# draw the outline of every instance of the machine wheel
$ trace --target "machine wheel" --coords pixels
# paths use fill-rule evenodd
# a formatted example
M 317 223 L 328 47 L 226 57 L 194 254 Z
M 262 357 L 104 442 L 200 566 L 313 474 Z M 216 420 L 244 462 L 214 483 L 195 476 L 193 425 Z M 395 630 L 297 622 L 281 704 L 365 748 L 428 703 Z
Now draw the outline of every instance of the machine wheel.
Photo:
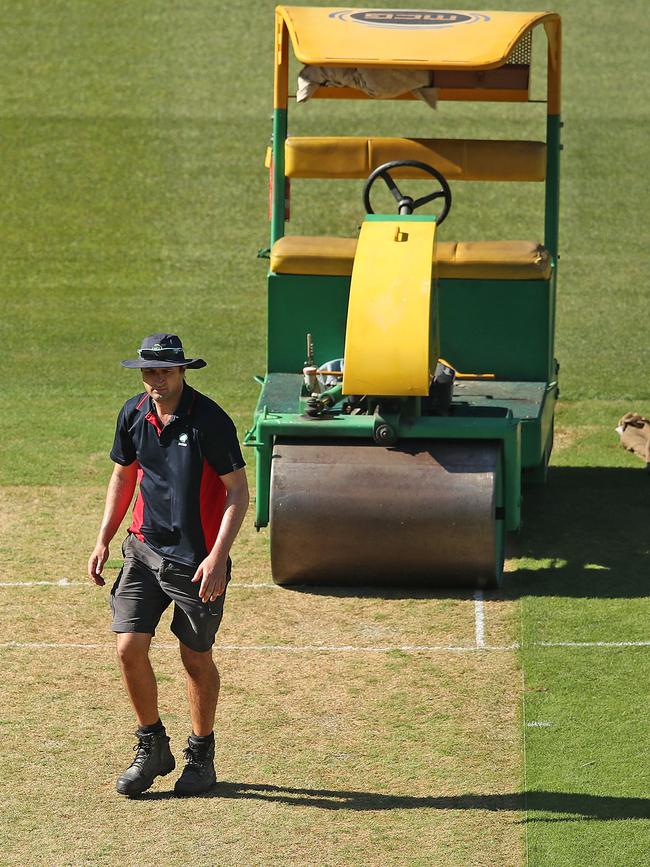
M 273 450 L 270 509 L 272 574 L 277 584 L 389 584 L 393 586 L 487 587 L 498 584 L 502 574 L 504 550 L 503 509 L 499 501 L 502 487 L 500 443 L 488 441 L 401 441 L 398 447 L 386 448 L 367 441 L 346 440 L 278 439 Z

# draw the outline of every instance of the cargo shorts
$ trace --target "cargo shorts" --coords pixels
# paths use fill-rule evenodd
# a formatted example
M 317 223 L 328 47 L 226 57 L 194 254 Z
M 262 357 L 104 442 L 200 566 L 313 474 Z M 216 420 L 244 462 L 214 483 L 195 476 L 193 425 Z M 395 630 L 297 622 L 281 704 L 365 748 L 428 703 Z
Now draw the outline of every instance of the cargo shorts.
M 111 630 L 117 633 L 147 633 L 153 635 L 163 613 L 173 600 L 174 612 L 171 624 L 171 632 L 184 644 L 196 652 L 206 652 L 212 647 L 223 616 L 225 592 L 214 601 L 204 602 L 199 596 L 200 582 L 192 583 L 194 568 L 165 559 L 155 552 L 133 534 L 129 534 L 122 545 L 124 564 L 111 590 L 109 599 L 113 616 Z M 230 579 L 231 562 L 229 558 L 227 570 L 227 583 Z

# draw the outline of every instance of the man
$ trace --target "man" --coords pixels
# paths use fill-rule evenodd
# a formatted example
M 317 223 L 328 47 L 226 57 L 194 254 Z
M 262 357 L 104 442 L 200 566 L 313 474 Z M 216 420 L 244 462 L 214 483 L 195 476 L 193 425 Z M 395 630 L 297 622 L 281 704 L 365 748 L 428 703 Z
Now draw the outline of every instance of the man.
M 186 765 L 174 788 L 179 795 L 201 794 L 215 784 L 213 727 L 220 683 L 211 650 L 222 617 L 225 593 L 230 576 L 230 548 L 241 526 L 249 501 L 245 470 L 234 424 L 221 407 L 185 382 L 185 369 L 206 367 L 201 358 L 186 358 L 178 335 L 160 333 L 144 338 L 137 359 L 121 361 L 124 367 L 140 369 L 145 391 L 126 402 L 119 414 L 111 457 L 115 464 L 108 488 L 105 509 L 95 548 L 88 562 L 89 577 L 99 586 L 106 584 L 101 574 L 109 555 L 109 546 L 131 503 L 138 482 L 139 490 L 126 540 L 123 545 L 124 564 L 111 591 L 112 630 L 117 633 L 117 651 L 124 682 L 138 722 L 136 754 L 133 763 L 118 778 L 116 788 L 121 795 L 136 796 L 150 787 L 156 776 L 169 774 L 176 765 L 158 709 L 156 679 L 149 660 L 150 643 L 163 611 L 174 601 L 171 629 L 179 640 L 181 659 L 186 672 L 192 730 L 185 753 Z

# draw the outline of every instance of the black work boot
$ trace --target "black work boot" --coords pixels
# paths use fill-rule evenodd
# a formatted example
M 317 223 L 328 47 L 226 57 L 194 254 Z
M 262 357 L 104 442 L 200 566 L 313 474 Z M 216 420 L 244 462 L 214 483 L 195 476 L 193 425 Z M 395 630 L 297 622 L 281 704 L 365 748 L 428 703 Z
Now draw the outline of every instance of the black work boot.
M 215 751 L 214 738 L 200 738 L 192 734 L 188 739 L 188 746 L 184 751 L 184 756 L 186 760 L 186 764 L 181 775 L 175 785 L 174 791 L 178 795 L 195 795 L 202 794 L 210 790 L 216 784 L 216 774 L 214 764 L 214 757 Z
M 139 742 L 134 748 L 136 753 L 133 763 L 121 774 L 116 783 L 116 788 L 118 793 L 129 796 L 137 795 L 147 790 L 152 784 L 156 776 L 169 774 L 175 767 L 175 760 L 169 746 L 169 738 L 163 728 L 160 732 L 148 733 L 135 732 Z

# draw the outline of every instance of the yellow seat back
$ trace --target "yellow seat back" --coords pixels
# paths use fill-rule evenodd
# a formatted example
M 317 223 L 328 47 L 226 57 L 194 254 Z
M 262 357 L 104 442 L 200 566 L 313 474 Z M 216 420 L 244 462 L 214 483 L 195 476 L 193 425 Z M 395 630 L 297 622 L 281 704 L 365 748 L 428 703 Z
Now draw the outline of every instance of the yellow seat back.
M 436 244 L 436 274 L 439 279 L 501 280 L 549 280 L 551 272 L 551 257 L 547 250 L 535 241 L 512 240 L 508 241 L 473 241 L 469 242 L 441 241 Z M 358 241 L 353 238 L 318 236 L 285 236 L 276 242 L 271 251 L 270 267 L 272 272 L 291 274 L 349 276 L 352 271 Z
M 285 143 L 285 172 L 289 178 L 364 179 L 379 165 L 392 160 L 417 160 L 430 164 L 437 169 L 449 180 L 484 181 L 543 181 L 546 173 L 546 145 L 539 141 L 518 141 L 434 139 L 383 137 L 362 137 L 323 136 L 319 137 L 288 137 Z M 397 178 L 423 178 L 421 170 L 406 167 L 394 170 L 393 175 Z

